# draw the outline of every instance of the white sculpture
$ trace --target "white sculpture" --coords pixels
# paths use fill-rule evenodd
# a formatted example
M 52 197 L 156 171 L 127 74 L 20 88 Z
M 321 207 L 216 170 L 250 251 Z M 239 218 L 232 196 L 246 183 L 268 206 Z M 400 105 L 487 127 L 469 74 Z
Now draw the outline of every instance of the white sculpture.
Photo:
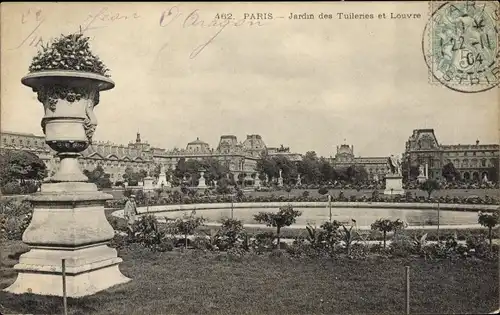
M 419 168 L 419 175 L 418 175 L 419 177 L 424 176 L 425 176 L 425 170 L 423 165 L 420 165 Z

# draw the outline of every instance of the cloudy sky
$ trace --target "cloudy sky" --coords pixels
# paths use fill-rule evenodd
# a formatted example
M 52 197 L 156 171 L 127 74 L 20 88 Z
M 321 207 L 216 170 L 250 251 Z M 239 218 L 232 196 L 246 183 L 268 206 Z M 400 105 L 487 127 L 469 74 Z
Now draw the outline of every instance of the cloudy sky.
M 182 147 L 198 137 L 215 147 L 221 134 L 235 134 L 242 142 L 248 134 L 260 134 L 268 146 L 285 145 L 298 152 L 313 150 L 324 156 L 335 155 L 335 146 L 346 142 L 354 146 L 356 155 L 381 156 L 404 151 L 405 142 L 415 128 L 434 128 L 439 141 L 445 144 L 474 143 L 477 138 L 483 143 L 498 143 L 498 88 L 479 94 L 458 93 L 442 86 L 430 84 L 421 46 L 423 31 L 429 15 L 427 2 L 400 3 L 310 3 L 306 5 L 293 3 L 265 4 L 167 4 L 163 3 L 91 4 L 3 3 L 1 14 L 1 130 L 43 134 L 39 126 L 44 110 L 29 87 L 23 86 L 20 82 L 37 50 L 34 43 L 76 31 L 81 26 L 92 39 L 91 46 L 111 70 L 116 87 L 101 94 L 101 101 L 95 110 L 99 122 L 94 139 L 125 144 L 134 139 L 137 131 L 152 145 L 165 148 Z M 322 12 L 333 14 L 332 20 L 288 20 L 290 13 L 305 13 L 318 14 Z M 407 20 L 377 19 L 378 13 L 420 13 L 423 18 Z M 337 13 L 374 13 L 374 20 L 338 20 Z M 272 13 L 273 20 L 261 20 L 259 24 L 241 20 L 244 13 Z M 237 26 L 230 24 L 224 27 L 211 23 L 217 13 L 231 13 Z

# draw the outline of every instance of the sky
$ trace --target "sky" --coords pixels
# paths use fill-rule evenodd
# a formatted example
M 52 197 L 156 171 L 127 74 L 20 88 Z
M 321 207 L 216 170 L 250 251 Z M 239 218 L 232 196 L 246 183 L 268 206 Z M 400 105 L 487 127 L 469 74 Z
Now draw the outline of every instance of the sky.
M 184 146 L 198 137 L 216 148 L 220 135 L 233 134 L 242 142 L 249 134 L 260 134 L 267 146 L 285 145 L 295 152 L 315 151 L 322 156 L 334 156 L 337 145 L 345 143 L 353 145 L 356 156 L 384 156 L 402 153 L 414 128 L 433 128 L 440 143 L 449 144 L 499 143 L 499 88 L 485 92 L 472 94 L 456 92 L 443 86 L 429 83 L 429 72 L 422 53 L 422 35 L 429 16 L 429 5 L 425 1 L 389 3 L 238 3 L 1 3 L 1 130 L 43 135 L 40 126 L 43 110 L 34 93 L 20 82 L 37 50 L 36 43 L 76 31 L 82 26 L 85 34 L 91 37 L 91 48 L 111 70 L 111 78 L 116 84 L 115 88 L 101 93 L 101 100 L 95 111 L 99 123 L 93 140 L 125 144 L 135 140 L 136 132 L 140 131 L 142 139 L 154 146 L 169 149 Z M 339 20 L 336 13 L 420 13 L 421 19 Z M 244 13 L 272 13 L 273 20 L 242 20 Z M 217 13 L 232 14 L 234 23 L 223 26 L 221 20 L 212 24 Z M 290 13 L 314 13 L 315 20 L 288 20 Z M 318 13 L 332 13 L 333 19 L 319 20 Z

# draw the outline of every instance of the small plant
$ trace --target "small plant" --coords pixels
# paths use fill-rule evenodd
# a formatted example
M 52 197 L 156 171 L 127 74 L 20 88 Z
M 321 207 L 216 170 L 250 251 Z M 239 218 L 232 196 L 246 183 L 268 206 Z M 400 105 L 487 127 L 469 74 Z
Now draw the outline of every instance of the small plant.
M 273 246 L 274 234 L 271 232 L 261 232 L 263 233 L 258 233 L 256 234 L 254 239 L 252 242 L 252 248 L 259 254 L 263 253 L 263 252 L 271 250 Z
M 203 224 L 204 220 L 203 218 L 199 217 L 195 217 L 193 213 L 189 216 L 185 215 L 184 216 L 183 218 L 179 218 L 175 220 L 174 225 L 176 231 L 181 234 L 184 235 L 184 240 L 185 248 L 189 247 L 188 246 L 188 235 L 190 235 L 194 233 L 197 228 Z
M 173 242 L 166 237 L 166 231 L 159 226 L 157 219 L 154 215 L 145 215 L 135 222 L 133 228 L 134 233 L 133 239 L 129 240 L 132 242 L 137 242 L 148 248 L 153 251 L 162 251 L 160 252 L 171 250 L 173 249 Z
M 478 223 L 482 225 L 483 226 L 488 228 L 488 237 L 490 246 L 490 250 L 492 247 L 492 230 L 495 226 L 499 224 L 499 222 L 500 216 L 498 212 L 492 213 L 494 214 L 483 213 L 479 212 L 481 213 L 478 213 Z
M 69 70 L 95 73 L 109 77 L 108 72 L 109 70 L 99 58 L 90 51 L 89 41 L 89 37 L 85 37 L 81 32 L 76 34 L 62 35 L 51 43 L 42 46 L 42 48 L 33 59 L 29 69 L 30 73 L 51 70 Z
M 406 223 L 398 219 L 394 221 L 392 221 L 388 219 L 379 219 L 370 225 L 372 230 L 377 230 L 383 233 L 383 245 L 384 249 L 386 248 L 386 244 L 387 234 L 389 232 L 395 231 L 396 232 L 401 230 L 405 228 L 406 227 Z
M 240 220 L 232 219 L 231 218 L 223 220 L 221 228 L 215 236 L 214 241 L 215 245 L 221 250 L 227 250 L 238 246 L 237 245 L 246 245 L 247 237 L 244 231 L 243 225 Z
M 344 243 L 345 243 L 347 255 L 350 256 L 351 254 L 351 245 L 353 242 L 355 238 L 355 232 L 352 231 L 354 227 L 354 225 L 349 226 L 349 230 L 343 223 L 342 225 L 342 229 L 340 233 L 341 236 Z
M 277 213 L 265 212 L 261 212 L 255 215 L 254 214 L 254 219 L 258 222 L 267 224 L 268 226 L 272 226 L 276 228 L 277 240 L 277 245 L 280 249 L 280 234 L 281 228 L 288 226 L 296 222 L 296 218 L 302 214 L 300 211 L 294 210 L 292 206 L 288 205 L 289 206 L 281 207 Z

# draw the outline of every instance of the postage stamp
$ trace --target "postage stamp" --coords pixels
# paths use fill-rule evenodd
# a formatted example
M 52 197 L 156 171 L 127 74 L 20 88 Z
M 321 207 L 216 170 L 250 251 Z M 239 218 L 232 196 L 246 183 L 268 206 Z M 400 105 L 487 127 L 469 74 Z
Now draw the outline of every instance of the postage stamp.
M 482 92 L 498 86 L 500 82 L 499 49 L 499 29 L 500 7 L 498 1 L 430 1 L 431 16 L 425 28 L 422 41 L 423 52 L 429 71 L 429 79 L 431 83 L 443 85 L 453 90 L 468 93 Z

